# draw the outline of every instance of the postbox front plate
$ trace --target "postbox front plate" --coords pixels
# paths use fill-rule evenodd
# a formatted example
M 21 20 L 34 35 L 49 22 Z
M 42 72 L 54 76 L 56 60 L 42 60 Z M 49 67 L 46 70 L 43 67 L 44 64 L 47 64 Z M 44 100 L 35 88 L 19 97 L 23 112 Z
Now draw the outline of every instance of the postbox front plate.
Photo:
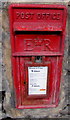
M 10 26 L 11 39 L 12 57 L 12 66 L 15 92 L 16 102 L 16 107 L 20 109 L 33 108 L 37 108 L 54 107 L 58 105 L 59 100 L 60 86 L 62 63 L 63 56 L 64 50 L 65 27 L 66 25 L 66 7 L 62 5 L 57 5 L 31 4 L 13 4 L 9 6 Z M 40 58 L 42 59 L 37 59 Z

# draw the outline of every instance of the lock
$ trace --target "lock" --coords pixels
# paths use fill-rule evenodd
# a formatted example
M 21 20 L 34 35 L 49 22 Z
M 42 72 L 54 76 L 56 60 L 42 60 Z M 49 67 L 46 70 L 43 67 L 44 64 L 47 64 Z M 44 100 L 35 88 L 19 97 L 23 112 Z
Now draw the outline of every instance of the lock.
M 14 86 L 16 108 L 19 109 L 26 109 L 55 107 L 58 105 L 60 98 L 60 88 L 62 69 L 62 65 L 64 53 L 65 34 L 66 26 L 67 8 L 63 5 L 59 5 L 33 4 L 13 4 L 9 6 L 10 34 L 11 42 L 12 56 L 12 67 Z

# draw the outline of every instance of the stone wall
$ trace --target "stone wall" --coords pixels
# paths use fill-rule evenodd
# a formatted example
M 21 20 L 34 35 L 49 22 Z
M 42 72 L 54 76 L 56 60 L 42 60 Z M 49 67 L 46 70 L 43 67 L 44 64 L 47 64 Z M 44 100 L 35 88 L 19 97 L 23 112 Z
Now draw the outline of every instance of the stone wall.
M 11 67 L 11 52 L 10 39 L 9 24 L 8 7 L 11 3 L 15 2 L 15 0 L 9 0 L 5 2 L 2 2 L 2 10 L 1 8 L 2 13 L 2 17 L 0 17 L 1 18 L 3 19 L 1 20 L 0 20 L 2 23 L 2 41 L 0 41 L 0 45 L 1 46 L 2 43 L 2 48 L 0 47 L 0 52 L 1 52 L 2 49 L 2 55 L 0 54 L 1 60 L 2 61 L 4 61 L 0 64 L 0 68 L 2 65 L 2 91 L 4 91 L 3 109 L 3 113 L 1 117 L 5 117 L 18 118 L 30 118 L 28 119 L 33 118 L 66 118 L 64 117 L 68 118 L 68 114 L 70 114 L 68 110 L 69 103 L 68 98 L 68 93 L 70 92 L 68 86 L 68 76 L 69 72 L 70 68 L 69 70 L 67 63 L 68 63 L 68 42 L 69 38 L 68 33 L 67 33 L 65 43 L 65 51 L 63 67 L 63 74 L 62 78 L 64 78 L 64 82 L 62 79 L 61 84 L 61 89 L 60 98 L 60 102 L 58 106 L 59 107 L 54 108 L 42 109 L 29 109 L 19 110 L 15 108 L 14 94 L 13 83 Z M 61 3 L 58 4 L 60 4 L 64 4 L 66 5 L 68 4 L 67 1 L 63 2 L 63 0 L 61 0 L 57 2 L 53 4 L 57 4 L 61 1 Z M 24 1 L 22 2 L 27 2 L 27 0 L 20 0 L 21 2 Z M 51 0 L 50 4 L 52 4 L 53 1 L 56 2 L 54 1 L 56 0 Z M 47 4 L 48 4 L 47 0 L 44 0 L 43 2 L 47 2 Z M 35 1 L 30 0 L 32 1 L 29 2 L 35 2 Z M 67 26 L 67 30 L 68 32 L 68 24 Z M 20 1 L 18 0 L 17 0 L 18 3 Z M 36 2 L 39 2 L 38 0 Z M 70 12 L 70 7 L 69 10 Z M 43 1 L 40 1 L 41 2 Z

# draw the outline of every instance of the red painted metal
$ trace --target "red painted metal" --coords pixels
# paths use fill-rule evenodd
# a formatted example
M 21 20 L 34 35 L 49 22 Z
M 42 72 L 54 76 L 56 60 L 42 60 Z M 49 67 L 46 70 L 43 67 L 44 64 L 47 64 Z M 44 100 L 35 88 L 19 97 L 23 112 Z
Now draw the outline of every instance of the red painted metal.
M 58 105 L 59 101 L 60 88 L 60 84 L 62 69 L 62 64 L 64 52 L 64 48 L 65 30 L 66 24 L 67 10 L 65 6 L 63 5 L 58 5 L 32 4 L 11 4 L 9 8 L 10 28 L 11 43 L 12 55 L 11 53 L 12 63 L 13 78 L 14 83 L 14 87 L 16 102 L 16 108 L 21 109 L 41 108 L 51 107 L 55 107 Z M 28 71 L 28 67 L 32 67 L 31 66 L 39 67 L 40 66 L 47 66 L 48 68 L 48 75 L 47 90 L 47 94 L 43 95 L 28 95 L 28 84 L 29 80 Z M 42 58 L 42 59 L 39 63 L 35 60 L 37 56 Z

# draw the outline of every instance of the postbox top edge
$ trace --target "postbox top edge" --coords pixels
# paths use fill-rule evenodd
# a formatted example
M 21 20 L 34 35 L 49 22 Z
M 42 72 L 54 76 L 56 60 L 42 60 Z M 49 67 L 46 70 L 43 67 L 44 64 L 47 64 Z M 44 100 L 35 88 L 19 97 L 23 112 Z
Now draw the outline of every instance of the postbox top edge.
M 48 8 L 52 9 L 50 8 L 55 9 L 55 8 L 58 9 L 66 9 L 68 8 L 64 5 L 57 4 L 59 5 L 51 4 L 21 4 L 17 3 L 19 4 L 13 3 L 15 4 L 11 4 L 9 7 L 9 9 L 18 8 L 24 8 L 22 7 L 27 8 Z

